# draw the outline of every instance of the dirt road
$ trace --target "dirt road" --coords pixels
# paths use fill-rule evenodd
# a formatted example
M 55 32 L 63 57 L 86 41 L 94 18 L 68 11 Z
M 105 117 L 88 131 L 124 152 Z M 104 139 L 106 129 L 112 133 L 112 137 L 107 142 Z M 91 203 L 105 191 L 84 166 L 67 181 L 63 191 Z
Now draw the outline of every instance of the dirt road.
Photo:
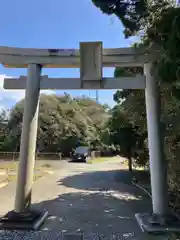
M 134 217 L 134 213 L 139 212 L 145 212 L 150 210 L 150 199 L 138 189 L 129 185 L 123 183 L 123 178 L 127 183 L 127 173 L 117 160 L 116 162 L 110 162 L 94 164 L 76 163 L 65 163 L 60 169 L 56 169 L 55 173 L 43 179 L 38 180 L 35 184 L 33 190 L 33 207 L 42 210 L 48 210 L 49 216 L 42 228 L 42 230 L 34 235 L 36 233 L 24 233 L 24 239 L 32 237 L 34 239 L 61 239 L 56 237 L 63 233 L 84 234 L 85 238 L 83 239 L 126 239 L 130 240 L 153 239 L 152 237 L 143 235 L 138 226 Z M 5 238 L 1 238 L 5 234 L 6 239 L 15 239 L 10 232 L 1 232 L 0 240 Z M 0 210 L 7 209 L 6 203 L 1 203 Z M 116 234 L 116 238 L 111 237 Z M 103 238 L 98 238 L 97 236 L 101 236 Z M 43 235 L 44 238 L 39 237 Z

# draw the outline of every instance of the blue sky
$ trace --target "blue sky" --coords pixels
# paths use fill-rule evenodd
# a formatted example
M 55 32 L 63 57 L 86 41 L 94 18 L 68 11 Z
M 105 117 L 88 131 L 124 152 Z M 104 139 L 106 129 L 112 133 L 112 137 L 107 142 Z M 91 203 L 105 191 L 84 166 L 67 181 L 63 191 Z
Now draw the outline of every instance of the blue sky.
M 27 1 L 19 0 L 14 1 L 10 0 L 2 0 L 1 3 L 0 26 L 1 31 L 0 44 L 2 46 L 33 47 L 38 48 L 79 48 L 79 41 L 103 41 L 103 48 L 126 47 L 132 45 L 132 39 L 124 39 L 123 32 L 123 28 L 119 20 L 114 16 L 108 16 L 104 14 L 92 4 L 91 0 L 50 0 L 31 0 Z M 2 86 L 4 75 L 13 76 L 26 75 L 26 69 L 6 69 L 0 65 L 0 86 L 1 90 L 0 97 L 0 108 L 4 107 L 9 108 L 24 96 L 24 91 L 3 91 Z M 42 73 L 54 77 L 79 77 L 79 69 L 44 69 Z M 113 95 L 114 91 L 109 91 L 101 90 L 99 93 L 99 101 L 113 106 Z M 65 91 L 74 96 L 85 95 L 92 97 L 96 95 L 95 91 Z M 107 67 L 104 71 L 104 76 L 113 76 L 113 69 Z M 64 91 L 56 91 L 60 94 Z

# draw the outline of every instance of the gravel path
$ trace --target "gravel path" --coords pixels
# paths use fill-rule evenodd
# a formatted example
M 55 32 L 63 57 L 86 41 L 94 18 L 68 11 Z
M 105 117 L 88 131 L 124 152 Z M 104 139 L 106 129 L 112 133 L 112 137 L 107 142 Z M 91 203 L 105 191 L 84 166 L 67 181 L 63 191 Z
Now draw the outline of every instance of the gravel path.
M 96 164 L 74 163 L 66 163 L 52 175 L 37 181 L 33 188 L 33 206 L 35 209 L 48 210 L 49 216 L 41 230 L 37 232 L 18 232 L 0 231 L 0 240 L 5 239 L 9 240 L 42 239 L 82 239 L 80 235 L 84 235 L 84 239 L 117 239 L 140 240 L 157 239 L 154 237 L 142 234 L 138 226 L 134 217 L 134 213 L 139 212 L 149 211 L 151 206 L 149 197 L 135 187 L 123 183 L 118 180 L 120 175 L 126 172 L 118 162 L 105 162 L 107 163 Z M 15 186 L 11 186 L 11 193 L 7 193 L 9 188 L 0 189 L 0 193 L 3 197 L 0 203 L 0 210 L 2 214 L 12 209 L 13 205 L 13 198 Z M 6 196 L 12 197 L 6 201 Z

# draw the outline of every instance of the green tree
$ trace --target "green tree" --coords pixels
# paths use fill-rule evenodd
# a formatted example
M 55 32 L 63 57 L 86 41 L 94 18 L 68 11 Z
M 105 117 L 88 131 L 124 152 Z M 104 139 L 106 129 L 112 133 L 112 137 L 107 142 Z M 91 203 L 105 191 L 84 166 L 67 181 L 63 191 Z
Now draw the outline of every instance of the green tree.
M 67 94 L 62 96 L 54 95 L 46 95 L 42 94 L 40 98 L 39 117 L 38 127 L 37 146 L 38 151 L 43 152 L 62 152 L 66 156 L 79 144 L 83 144 L 91 146 L 94 144 L 101 145 L 101 133 L 107 118 L 108 118 L 108 114 L 105 107 L 86 97 L 80 98 L 72 98 Z M 5 141 L 10 148 L 11 145 L 11 151 L 19 150 L 20 138 L 21 134 L 24 100 L 18 102 L 11 111 L 10 116 L 8 123 L 8 135 Z
M 112 115 L 110 119 L 109 120 L 110 138 L 112 144 L 113 143 L 117 148 L 119 147 L 121 154 L 128 159 L 129 171 L 132 171 L 132 164 L 133 150 L 135 143 L 136 140 L 135 139 L 134 130 L 132 126 L 128 121 L 126 117 L 124 112 L 122 110 L 120 105 L 118 105 L 113 108 L 111 112 Z
M 124 32 L 126 37 L 134 35 L 138 31 L 140 30 L 142 23 L 142 22 L 147 13 L 147 1 L 145 0 L 134 0 L 130 1 L 122 0 L 92 0 L 92 1 L 95 5 L 97 7 L 104 13 L 110 15 L 115 15 L 120 19 L 123 24 L 125 28 Z
M 2 110 L 0 113 L 0 151 L 3 151 L 5 148 L 5 140 L 7 136 L 7 128 L 8 130 L 7 125 L 8 121 L 7 114 L 5 110 Z

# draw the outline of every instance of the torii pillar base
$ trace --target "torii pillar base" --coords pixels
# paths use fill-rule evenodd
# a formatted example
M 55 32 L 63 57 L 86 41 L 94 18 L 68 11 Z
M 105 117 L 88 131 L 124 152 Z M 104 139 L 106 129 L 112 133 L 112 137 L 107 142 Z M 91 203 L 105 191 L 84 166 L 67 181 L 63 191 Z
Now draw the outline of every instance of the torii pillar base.
M 44 212 L 44 213 L 32 210 L 27 212 L 21 213 L 17 213 L 14 211 L 8 212 L 5 216 L 0 219 L 0 229 L 11 230 L 39 230 L 42 225 L 47 217 L 48 216 L 48 212 Z
M 146 213 L 142 214 L 139 213 L 134 215 L 142 231 L 145 232 L 153 234 L 178 233 L 180 232 L 180 220 L 178 216 L 171 214 L 168 216 L 162 217 L 154 215 L 150 213 Z

